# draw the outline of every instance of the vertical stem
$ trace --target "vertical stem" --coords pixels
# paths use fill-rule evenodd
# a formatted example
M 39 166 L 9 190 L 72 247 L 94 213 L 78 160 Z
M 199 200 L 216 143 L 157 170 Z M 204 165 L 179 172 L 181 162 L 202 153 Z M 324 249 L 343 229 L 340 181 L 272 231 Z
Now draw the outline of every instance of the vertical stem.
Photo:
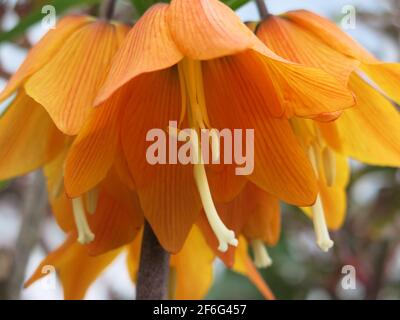
M 35 245 L 37 244 L 40 237 L 40 230 L 47 211 L 48 200 L 45 179 L 41 171 L 38 171 L 33 174 L 31 183 L 29 185 L 24 197 L 22 211 L 22 224 L 20 228 L 15 250 L 15 255 L 13 263 L 13 274 L 10 276 L 8 286 L 8 295 L 7 299 L 17 299 L 19 298 L 26 268 L 30 254 Z
M 108 20 L 112 19 L 113 15 L 114 15 L 115 5 L 117 0 L 104 0 L 101 5 L 100 7 L 99 14 L 100 17 Z
M 170 255 L 162 248 L 151 227 L 146 221 L 145 223 L 142 241 L 140 261 L 137 283 L 137 300 L 163 300 L 167 299 L 168 291 L 168 279 Z
M 270 14 L 266 5 L 265 0 L 255 0 L 260 16 L 260 17 L 262 20 L 267 19 L 270 15 Z

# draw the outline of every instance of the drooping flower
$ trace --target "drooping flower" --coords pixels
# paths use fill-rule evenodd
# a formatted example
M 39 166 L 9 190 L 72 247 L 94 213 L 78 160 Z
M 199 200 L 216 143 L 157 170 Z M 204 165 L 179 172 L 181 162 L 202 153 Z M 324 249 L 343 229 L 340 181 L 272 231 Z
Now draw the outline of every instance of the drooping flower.
M 98 182 L 81 198 L 74 199 L 71 204 L 63 192 L 64 172 L 69 169 L 67 162 L 69 154 L 85 145 L 81 143 L 89 130 L 96 143 L 97 156 L 88 170 L 94 170 L 100 178 L 97 182 L 104 180 L 109 181 L 108 175 L 112 166 L 118 170 L 122 165 L 116 164 L 118 144 L 109 144 L 118 133 L 114 127 L 107 131 L 107 125 L 115 121 L 114 115 L 108 112 L 116 101 L 111 99 L 104 104 L 104 108 L 94 109 L 94 99 L 110 68 L 112 58 L 128 31 L 127 25 L 99 20 L 85 16 L 69 16 L 60 20 L 55 29 L 48 32 L 38 44 L 34 46 L 21 66 L 13 76 L 0 96 L 0 102 L 18 90 L 16 95 L 0 120 L 0 179 L 6 179 L 27 173 L 42 166 L 51 167 L 55 158 L 57 172 L 51 172 L 52 190 L 50 194 L 54 201 L 71 205 L 73 203 L 75 220 L 79 240 L 84 243 L 92 241 L 94 236 L 82 211 L 82 201 L 86 198 L 90 198 L 94 208 L 97 200 L 107 202 L 104 196 L 94 197 L 104 185 L 97 188 Z M 121 179 L 129 187 L 128 175 L 120 174 Z M 78 134 L 76 139 L 66 136 Z M 110 214 L 116 207 L 108 207 Z
M 6 110 L 4 115 L 0 119 L 0 179 L 5 180 L 20 175 L 24 174 L 37 168 L 52 160 L 63 148 L 64 142 L 64 137 L 56 127 L 45 110 L 25 93 L 22 88 L 15 98 L 11 106 Z
M 127 33 L 128 27 L 122 24 L 99 21 L 87 16 L 69 16 L 62 19 L 57 25 L 55 29 L 48 32 L 38 44 L 34 46 L 21 66 L 12 77 L 0 96 L 2 102 L 18 90 L 16 96 L 8 107 L 5 114 L 0 120 L 0 179 L 5 179 L 26 173 L 39 167 L 51 160 L 64 147 L 64 140 L 61 133 L 56 128 L 67 134 L 76 134 L 86 121 L 95 124 L 101 122 L 103 112 L 94 111 L 93 102 L 98 90 L 105 78 L 110 66 L 111 59 L 122 39 Z M 104 177 L 107 171 L 93 165 Z M 103 157 L 107 156 L 107 152 L 98 152 Z M 107 141 L 105 134 L 103 140 Z M 107 134 L 112 135 L 112 131 Z
M 64 133 L 70 135 L 76 135 L 91 114 L 94 99 L 108 72 L 111 60 L 128 30 L 128 26 L 118 23 L 112 23 L 87 16 L 67 16 L 58 23 L 54 30 L 50 30 L 39 43 L 33 47 L 19 69 L 11 78 L 6 87 L 0 95 L 0 102 L 3 101 L 16 91 L 23 88 L 27 95 L 45 108 L 56 125 Z
M 97 255 L 92 255 L 87 246 L 81 244 L 76 241 L 76 233 L 71 232 L 61 246 L 49 254 L 40 264 L 24 286 L 28 287 L 47 274 L 42 271 L 46 266 L 51 265 L 55 267 L 64 291 L 64 299 L 71 300 L 83 299 L 91 285 L 114 260 L 125 251 L 127 268 L 133 283 L 136 283 L 140 255 L 141 239 L 141 233 L 137 234 L 132 242 L 110 251 Z M 208 247 L 198 227 L 193 227 L 182 250 L 177 254 L 171 256 L 169 282 L 169 298 L 179 300 L 192 299 L 203 299 L 208 292 L 213 282 L 213 272 L 214 252 Z M 259 289 L 262 294 L 268 299 L 273 298 L 268 287 L 253 265 L 247 254 L 247 247 L 243 239 L 238 251 L 234 270 L 248 277 Z
M 55 219 L 62 230 L 67 234 L 75 233 L 78 243 L 85 244 L 90 255 L 98 255 L 106 253 L 127 244 L 132 241 L 138 233 L 143 223 L 143 213 L 137 196 L 129 182 L 129 173 L 116 161 L 105 179 L 95 188 L 80 198 L 70 199 L 65 192 L 63 182 L 63 167 L 70 148 L 68 144 L 64 150 L 52 161 L 44 167 L 44 172 L 47 179 L 47 185 L 49 197 Z
M 120 118 L 107 128 L 121 128 L 121 139 L 126 161 L 133 177 L 144 213 L 164 248 L 172 252 L 178 252 L 203 206 L 213 232 L 217 235 L 220 250 L 225 251 L 229 245 L 237 245 L 237 240 L 233 232 L 223 224 L 215 208 L 210 190 L 217 188 L 209 183 L 205 166 L 201 163 L 164 165 L 150 165 L 145 157 L 148 144 L 145 138 L 150 129 L 159 128 L 166 129 L 170 120 L 179 121 L 180 128 L 187 126 L 198 131 L 204 128 L 213 129 L 255 129 L 255 170 L 248 178 L 259 187 L 277 197 L 298 205 L 309 205 L 314 202 L 316 194 L 316 182 L 310 163 L 298 144 L 290 126 L 284 115 L 314 116 L 321 113 L 338 111 L 354 104 L 353 95 L 334 77 L 318 69 L 304 67 L 284 60 L 267 49 L 227 6 L 215 0 L 173 0 L 170 5 L 160 4 L 153 6 L 137 23 L 130 32 L 116 56 L 108 78 L 97 100 L 97 104 L 107 103 L 111 99 L 121 96 L 120 105 L 115 104 L 109 113 Z M 89 129 L 84 140 L 84 147 L 77 150 L 67 163 L 65 180 L 67 195 L 77 197 L 86 192 L 100 180 L 95 170 L 87 170 L 98 155 Z M 229 184 L 219 191 L 222 197 L 231 198 L 237 195 L 229 188 L 232 183 L 237 193 L 244 186 L 242 178 L 224 170 L 224 178 Z M 119 138 L 115 135 L 115 142 L 108 141 L 108 145 L 116 145 Z
M 127 268 L 133 282 L 136 282 L 140 255 L 142 236 L 140 228 L 143 224 L 143 214 L 134 188 L 124 165 L 117 159 L 105 180 L 101 182 L 97 188 L 86 194 L 84 198 L 69 199 L 65 193 L 62 182 L 65 159 L 72 141 L 68 141 L 63 151 L 43 168 L 47 179 L 47 187 L 53 213 L 58 224 L 67 235 L 64 243 L 45 258 L 27 281 L 25 287 L 29 286 L 48 273 L 42 271 L 49 265 L 54 266 L 62 284 L 65 299 L 83 299 L 89 287 L 114 260 L 123 252 L 127 253 Z M 241 237 L 239 246 L 235 251 L 231 250 L 224 255 L 215 248 L 217 240 L 206 221 L 192 228 L 180 252 L 171 256 L 169 276 L 169 299 L 203 299 L 213 283 L 213 264 L 216 253 L 222 258 L 228 267 L 250 279 L 266 299 L 274 299 L 273 295 L 253 264 L 248 254 L 246 239 L 252 243 L 256 265 L 265 263 L 265 250 L 260 241 L 264 241 L 270 245 L 276 244 L 279 236 L 279 202 L 249 183 L 245 188 L 240 198 L 235 200 L 231 204 L 218 206 L 225 222 L 233 216 L 233 223 L 227 223 L 238 235 L 243 234 L 246 238 Z M 92 239 L 79 239 L 84 237 Z M 253 205 L 249 208 L 248 203 Z
M 343 224 L 346 210 L 346 201 L 345 190 L 348 182 L 349 170 L 346 158 L 351 157 L 371 165 L 400 166 L 400 114 L 391 101 L 399 102 L 400 83 L 400 63 L 386 63 L 379 61 L 330 21 L 307 11 L 292 11 L 279 16 L 271 16 L 259 23 L 256 29 L 257 36 L 276 53 L 289 60 L 322 69 L 333 75 L 343 83 L 348 83 L 349 88 L 355 93 L 357 103 L 355 107 L 341 112 L 319 115 L 315 121 L 295 118 L 290 122 L 304 149 L 308 154 L 318 178 L 319 195 L 313 208 L 303 208 L 313 219 L 319 246 L 326 251 L 334 244 L 329 237 L 327 226 L 334 231 Z M 343 68 L 343 65 L 358 66 L 354 71 L 350 68 Z

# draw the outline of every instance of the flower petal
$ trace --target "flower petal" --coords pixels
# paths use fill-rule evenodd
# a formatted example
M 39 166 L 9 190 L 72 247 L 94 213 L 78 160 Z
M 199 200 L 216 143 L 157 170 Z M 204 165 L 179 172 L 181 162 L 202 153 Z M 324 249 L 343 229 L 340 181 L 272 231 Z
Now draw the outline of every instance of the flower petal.
M 361 68 L 384 92 L 387 96 L 398 104 L 400 104 L 400 63 L 384 63 L 376 62 L 378 63 L 363 64 Z
M 33 170 L 43 165 L 54 157 L 57 153 L 61 151 L 64 145 L 64 138 L 54 125 L 45 110 L 38 104 L 30 98 L 21 90 L 0 120 L 0 179 L 6 179 L 21 175 Z
M 250 258 L 247 252 L 247 243 L 243 237 L 239 239 L 239 246 L 236 251 L 235 264 L 233 270 L 247 277 L 258 289 L 265 299 L 270 300 L 275 300 L 274 296 L 267 284 L 257 270 Z
M 277 57 L 271 56 L 270 51 L 262 44 L 254 47 L 252 51 L 236 55 L 237 63 L 243 64 L 242 68 L 247 68 L 249 82 L 257 82 L 257 86 L 261 89 L 264 95 L 264 99 L 269 102 L 270 109 L 274 110 L 273 115 L 280 116 L 284 113 L 287 118 L 295 116 L 302 117 L 314 117 L 321 114 L 336 112 L 354 106 L 355 102 L 355 98 L 352 92 L 342 83 L 332 75 L 320 69 L 297 64 Z
M 176 283 L 170 283 L 171 294 L 170 299 L 174 299 L 178 300 L 187 299 L 194 300 L 199 299 L 203 299 L 212 284 L 213 276 L 213 262 L 214 256 L 211 250 L 208 248 L 204 238 L 197 227 L 195 225 L 190 232 L 188 237 L 181 251 L 177 254 L 171 256 L 170 280 Z M 141 242 L 142 237 L 140 233 L 129 246 L 127 258 L 127 263 L 129 274 L 134 284 L 137 279 L 137 275 L 140 257 Z
M 179 121 L 181 101 L 179 80 L 176 68 L 171 68 L 165 70 L 143 75 L 133 81 L 131 87 L 131 97 L 124 114 L 121 135 L 122 143 L 127 162 L 136 185 L 137 190 L 145 216 L 151 225 L 160 242 L 168 251 L 175 252 L 180 250 L 193 224 L 196 220 L 201 208 L 200 198 L 194 181 L 192 165 L 170 164 L 159 164 L 151 165 L 146 158 L 147 149 L 154 143 L 146 141 L 147 134 L 152 129 L 156 129 L 164 135 L 170 121 Z M 170 147 L 167 139 L 166 148 Z
M 123 105 L 125 96 L 119 91 L 117 94 L 100 106 L 93 109 L 89 118 L 79 133 L 72 146 L 66 160 L 65 171 L 65 186 L 67 194 L 71 197 L 77 197 L 93 188 L 101 181 L 105 178 L 114 161 L 119 145 L 119 134 L 120 110 Z
M 299 10 L 295 11 L 291 11 L 284 14 L 284 16 L 300 27 L 312 33 L 319 38 L 329 46 L 338 51 L 350 57 L 356 58 L 358 60 L 364 62 L 373 62 L 377 60 L 366 50 L 352 38 L 342 30 L 334 23 L 327 19 L 312 12 L 305 10 Z
M 229 202 L 236 198 L 243 189 L 248 181 L 245 176 L 236 175 L 235 170 L 235 166 L 231 165 L 223 165 L 223 169 L 221 171 L 217 171 L 212 169 L 207 170 L 207 176 L 213 200 L 216 202 L 223 203 Z
M 105 79 L 113 57 L 119 46 L 118 38 L 114 26 L 105 22 L 97 21 L 83 27 L 69 38 L 64 45 L 46 65 L 29 78 L 25 85 L 27 93 L 46 109 L 59 129 L 65 133 L 71 135 L 76 135 L 89 115 L 98 91 Z
M 29 280 L 25 283 L 25 287 L 28 287 L 41 278 L 48 274 L 48 266 L 54 266 L 56 269 L 61 280 L 64 292 L 64 299 L 69 300 L 76 300 L 83 299 L 89 287 L 104 270 L 117 256 L 122 250 L 115 250 L 103 255 L 94 257 L 89 256 L 85 247 L 76 242 L 76 235 L 71 233 L 63 244 L 57 249 L 51 253 L 43 260 Z
M 269 104 L 261 92 L 259 86 L 250 82 L 246 75 L 247 69 L 237 62 L 236 58 L 228 57 L 222 59 L 214 60 L 203 64 L 205 90 L 207 107 L 212 127 L 219 129 L 225 128 L 234 129 L 254 129 L 254 171 L 248 178 L 261 188 L 275 196 L 290 203 L 305 203 L 312 204 L 315 200 L 317 188 L 315 178 L 310 163 L 299 145 L 287 120 L 270 117 L 268 109 Z
M 9 96 L 19 87 L 25 82 L 27 78 L 37 71 L 52 59 L 54 55 L 62 46 L 65 42 L 73 33 L 86 24 L 90 22 L 92 18 L 85 16 L 67 16 L 59 21 L 54 30 L 50 30 L 31 50 L 18 70 L 10 79 L 5 89 L 0 93 L 0 102 L 4 101 Z
M 136 236 L 133 242 L 132 243 L 128 245 L 128 250 L 126 259 L 126 263 L 129 275 L 133 283 L 136 283 L 137 279 L 137 275 L 139 267 L 141 251 L 141 243 L 143 235 L 143 227 L 138 234 Z
M 347 198 L 346 189 L 350 176 L 350 169 L 348 161 L 346 157 L 336 154 L 336 178 L 332 186 L 329 186 L 324 179 L 319 180 L 318 183 L 319 189 L 323 207 L 327 225 L 330 230 L 335 231 L 341 228 L 345 220 L 347 209 Z M 312 219 L 312 212 L 310 207 L 301 209 Z
M 219 215 L 224 224 L 237 235 L 244 233 L 250 237 L 254 235 L 262 239 L 266 238 L 271 243 L 276 242 L 280 232 L 280 216 L 279 203 L 277 199 L 267 194 L 249 181 L 238 196 L 228 203 L 216 203 L 216 207 Z M 228 267 L 232 267 L 234 263 L 236 248 L 230 246 L 227 252 L 221 253 L 218 249 L 218 241 L 207 220 L 204 213 L 202 213 L 197 223 L 204 235 L 210 248 L 212 248 L 214 252 Z M 274 201 L 272 205 L 270 201 Z M 267 205 L 271 207 L 266 208 Z
M 149 9 L 139 20 L 131 30 L 125 40 L 115 57 L 109 75 L 96 100 L 96 105 L 100 104 L 112 95 L 116 90 L 135 77 L 144 73 L 160 70 L 174 65 L 181 60 L 183 56 L 176 46 L 173 40 L 167 24 L 167 14 L 168 5 L 164 4 L 156 4 Z
M 281 213 L 279 200 L 258 188 L 253 185 L 250 192 L 253 193 L 254 200 L 256 203 L 256 207 L 249 217 L 245 226 L 244 225 L 243 234 L 250 239 L 260 239 L 270 246 L 276 245 L 279 241 L 281 230 Z
M 76 230 L 75 221 L 73 215 L 72 202 L 70 198 L 69 199 L 64 191 L 64 167 L 65 159 L 69 149 L 70 139 L 66 139 L 65 146 L 63 150 L 50 162 L 44 166 L 44 173 L 46 178 L 48 194 L 53 214 L 59 227 L 66 233 Z
M 221 2 L 216 0 L 173 0 L 168 9 L 168 24 L 174 39 L 181 52 L 187 57 L 197 60 L 206 60 L 233 54 L 249 48 L 254 44 L 255 38 L 251 31 L 243 24 L 238 16 L 227 6 Z
M 320 124 L 324 136 L 331 147 L 344 154 L 366 163 L 375 165 L 392 166 L 400 166 L 400 114 L 392 104 L 374 88 L 358 76 L 354 74 L 350 81 L 350 88 L 357 94 L 358 100 L 356 107 L 345 111 L 339 119 L 332 123 Z
M 182 249 L 178 254 L 171 256 L 171 267 L 176 276 L 175 290 L 174 299 L 181 300 L 198 300 L 203 299 L 211 287 L 213 280 L 213 266 L 214 254 L 208 247 L 205 240 L 198 227 L 194 226 L 191 231 Z
M 133 241 L 136 235 L 139 231 L 143 223 L 143 213 L 140 206 L 138 197 L 119 181 L 115 174 L 110 173 L 107 178 L 103 181 L 99 187 L 99 198 L 96 211 L 93 215 L 88 215 L 88 219 L 91 229 L 95 235 L 94 241 L 87 245 L 89 254 L 94 255 L 102 254 L 120 247 Z
M 347 85 L 350 74 L 355 70 L 359 63 L 355 60 L 348 57 L 334 50 L 325 44 L 320 39 L 309 33 L 303 30 L 290 21 L 279 17 L 270 17 L 260 23 L 257 29 L 257 35 L 261 40 L 265 44 L 276 53 L 284 58 L 294 62 L 321 69 L 335 76 L 335 78 L 345 85 Z

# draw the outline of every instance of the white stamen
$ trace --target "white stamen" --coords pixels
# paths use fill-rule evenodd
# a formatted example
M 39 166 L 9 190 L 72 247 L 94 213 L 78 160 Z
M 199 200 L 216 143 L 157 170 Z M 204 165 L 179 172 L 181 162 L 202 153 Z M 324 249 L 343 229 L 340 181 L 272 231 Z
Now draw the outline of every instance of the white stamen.
M 95 188 L 93 189 L 92 189 L 86 193 L 86 208 L 88 212 L 88 213 L 93 214 L 96 212 L 98 200 L 98 190 L 99 189 Z
M 222 252 L 227 252 L 229 244 L 236 247 L 238 245 L 238 241 L 235 237 L 234 231 L 228 229 L 224 224 L 220 218 L 217 212 L 214 204 L 212 199 L 210 190 L 206 175 L 205 169 L 203 164 L 195 164 L 194 167 L 194 175 L 197 187 L 200 195 L 204 210 L 211 227 L 217 238 L 219 242 L 218 250 Z
M 316 236 L 316 241 L 321 250 L 327 253 L 329 249 L 333 247 L 334 243 L 330 238 L 325 218 L 324 211 L 320 195 L 318 195 L 315 203 L 312 207 L 313 218 L 314 228 Z
M 82 198 L 79 197 L 72 200 L 73 207 L 73 211 L 75 222 L 77 228 L 78 234 L 78 241 L 82 244 L 87 244 L 93 241 L 95 237 L 95 236 L 90 229 L 86 218 L 86 214 L 84 208 Z
M 254 263 L 257 268 L 266 268 L 272 265 L 272 261 L 264 244 L 262 241 L 257 239 L 258 240 L 252 240 L 251 243 L 252 248 L 254 256 Z
M 235 238 L 235 232 L 228 229 L 224 224 L 218 214 L 213 201 L 205 170 L 203 157 L 199 139 L 200 130 L 206 127 L 211 128 L 207 113 L 203 82 L 201 62 L 189 59 L 183 59 L 178 65 L 181 88 L 186 98 L 181 100 L 183 104 L 188 104 L 188 106 L 184 105 L 181 114 L 185 114 L 187 109 L 190 127 L 196 131 L 191 133 L 190 141 L 193 143 L 193 149 L 195 150 L 194 161 L 194 177 L 208 221 L 219 242 L 218 250 L 225 253 L 228 249 L 228 245 L 237 246 L 239 241 Z M 215 141 L 220 139 L 213 139 L 212 145 L 213 157 L 217 154 L 219 159 L 219 144 L 217 147 Z M 176 134 L 173 130 L 169 130 L 172 134 Z M 216 136 L 216 131 L 210 134 Z M 214 153 L 216 146 L 218 151 Z

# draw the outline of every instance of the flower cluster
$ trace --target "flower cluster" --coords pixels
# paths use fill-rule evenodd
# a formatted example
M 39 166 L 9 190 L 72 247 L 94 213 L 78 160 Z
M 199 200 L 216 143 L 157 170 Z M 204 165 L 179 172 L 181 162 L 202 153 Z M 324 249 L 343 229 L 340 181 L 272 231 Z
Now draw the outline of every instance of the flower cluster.
M 400 166 L 400 116 L 393 103 L 400 103 L 400 64 L 380 62 L 327 19 L 306 11 L 292 11 L 279 16 L 269 16 L 262 22 L 245 25 L 231 9 L 217 0 L 173 0 L 168 4 L 155 4 L 132 27 L 87 16 L 66 16 L 36 45 L 0 95 L 0 102 L 12 96 L 10 105 L 0 120 L 0 179 L 8 179 L 40 168 L 44 169 L 52 209 L 57 222 L 67 235 L 66 242 L 41 263 L 55 265 L 63 283 L 66 298 L 83 298 L 88 287 L 121 251 L 128 250 L 128 269 L 135 282 L 139 261 L 142 226 L 147 221 L 165 250 L 173 254 L 170 265 L 175 298 L 202 298 L 212 282 L 212 263 L 217 255 L 229 267 L 248 276 L 266 296 L 271 297 L 255 267 L 267 267 L 272 261 L 265 247 L 278 243 L 280 232 L 280 201 L 300 207 L 313 220 L 317 245 L 325 252 L 333 246 L 328 229 L 337 230 L 344 222 L 346 207 L 346 187 L 349 176 L 348 157 L 373 165 Z M 151 164 L 146 161 L 147 133 L 154 128 L 164 128 L 168 135 L 177 134 L 168 129 L 169 121 L 177 121 L 179 130 L 189 128 L 195 130 L 254 129 L 254 169 L 249 176 L 237 175 L 233 164 L 205 164 L 201 161 L 187 164 Z M 27 285 L 42 277 L 40 266 Z M 250 259 L 247 248 L 252 247 L 254 263 Z

